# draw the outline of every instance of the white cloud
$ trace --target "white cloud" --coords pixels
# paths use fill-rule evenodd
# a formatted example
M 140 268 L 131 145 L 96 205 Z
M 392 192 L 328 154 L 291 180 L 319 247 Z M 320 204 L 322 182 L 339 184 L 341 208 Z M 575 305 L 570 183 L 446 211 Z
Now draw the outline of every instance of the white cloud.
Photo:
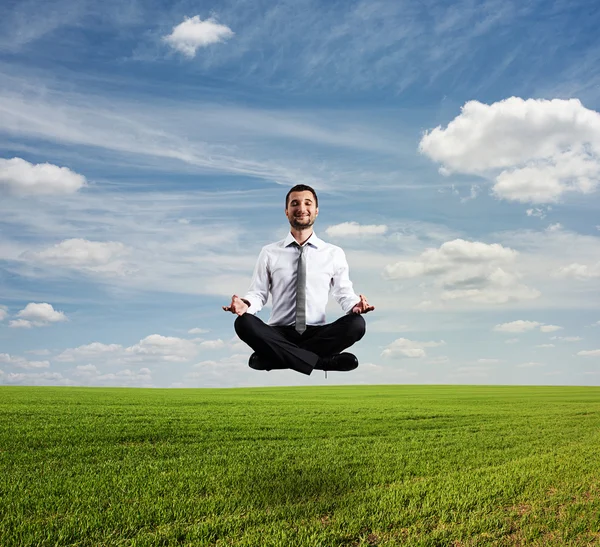
M 426 356 L 425 348 L 438 347 L 446 344 L 444 341 L 436 342 L 432 341 L 426 342 L 414 341 L 404 338 L 399 338 L 394 341 L 385 348 L 381 354 L 382 357 L 397 358 L 401 358 L 405 357 L 412 358 L 421 358 Z
M 89 383 L 95 385 L 135 386 L 150 387 L 152 384 L 152 377 L 150 369 L 144 367 L 136 371 L 131 369 L 125 369 L 113 373 L 98 374 L 87 378 Z
M 21 357 L 13 356 L 9 354 L 4 353 L 0 353 L 0 363 L 4 363 L 18 368 L 34 370 L 39 369 L 49 368 L 51 364 L 47 361 L 30 361 Z
M 356 222 L 352 221 L 330 226 L 325 230 L 328 236 L 341 238 L 346 237 L 365 236 L 382 235 L 386 233 L 388 228 L 387 225 L 361 225 Z
M 477 360 L 478 365 L 479 364 L 496 364 L 501 362 L 501 360 L 500 359 L 492 358 L 481 358 Z
M 5 306 L 0 306 L 0 321 L 3 321 L 8 315 L 8 308 Z
M 577 354 L 578 356 L 595 357 L 600 357 L 600 349 L 595 349 L 597 350 L 583 350 L 578 352 Z
M 519 368 L 524 368 L 541 367 L 545 366 L 544 364 L 537 362 L 525 362 L 527 363 L 523 363 L 516 366 Z
M 11 321 L 10 326 L 13 327 L 24 327 L 28 328 L 32 326 L 40 327 L 41 326 L 46 326 L 53 323 L 68 321 L 67 317 L 63 312 L 55 310 L 51 304 L 45 303 L 29 303 L 25 308 L 19 311 L 17 315 L 20 319 L 19 320 Z
M 79 270 L 120 275 L 124 275 L 131 272 L 120 258 L 131 252 L 123 243 L 113 241 L 103 242 L 96 242 L 77 238 L 65 240 L 49 248 L 39 252 L 25 253 L 24 257 L 53 265 L 67 267 Z
M 537 348 L 552 348 L 556 346 L 553 344 L 541 344 L 534 346 Z
M 578 336 L 563 337 L 559 336 L 552 336 L 551 339 L 554 340 L 562 341 L 567 342 L 577 342 L 583 340 L 583 338 Z
M 519 338 L 512 338 L 505 340 L 505 344 L 509 344 L 510 345 L 515 344 L 519 342 Z
M 536 321 L 517 320 L 515 321 L 496 325 L 493 330 L 497 332 L 516 333 L 528 332 L 539 328 L 540 331 L 546 333 L 555 332 L 564 328 L 556 325 L 546 325 Z
M 480 175 L 495 179 L 493 191 L 498 198 L 516 201 L 538 203 L 557 202 L 566 192 L 590 193 L 594 191 L 600 179 L 600 114 L 583 106 L 579 100 L 541 100 L 512 97 L 489 105 L 470 100 L 462 107 L 461 112 L 444 130 L 440 125 L 424 135 L 419 146 L 420 152 L 442 165 L 440 170 L 444 175 L 455 172 Z
M 445 301 L 462 300 L 478 303 L 496 304 L 537 298 L 541 292 L 520 283 L 519 274 L 510 271 L 518 255 L 516 251 L 496 243 L 492 244 L 455 239 L 444 243 L 437 249 L 429 248 L 414 260 L 397 262 L 384 267 L 383 276 L 391 280 L 412 278 L 422 276 L 433 276 L 437 287 L 442 288 L 441 299 Z
M 535 321 L 517 320 L 515 321 L 496 325 L 493 330 L 497 332 L 516 333 L 520 333 L 530 331 L 535 329 L 541 325 L 541 323 Z
M 209 330 L 200 328 L 193 328 L 187 331 L 190 334 L 205 334 L 209 332 Z
M 546 333 L 558 331 L 563 329 L 564 328 L 556 325 L 541 325 L 539 329 L 542 332 Z
M 186 17 L 183 22 L 174 27 L 171 34 L 163 37 L 163 40 L 174 49 L 191 58 L 195 57 L 196 53 L 199 48 L 222 42 L 232 37 L 234 33 L 230 28 L 217 22 L 214 18 L 210 18 L 203 21 L 197 15 L 190 18 Z
M 251 351 L 251 348 L 236 335 L 230 339 L 228 346 L 230 350 L 236 353 L 242 353 L 245 351 Z
M 105 344 L 97 342 L 92 343 L 87 345 L 83 345 L 76 348 L 71 348 L 64 351 L 55 358 L 56 361 L 63 362 L 73 362 L 82 359 L 86 360 L 96 358 L 101 358 L 105 359 L 122 351 L 122 346 L 117 344 Z
M 74 193 L 87 184 L 85 177 L 66 168 L 47 163 L 41 164 L 32 164 L 20 158 L 9 159 L 0 159 L 0 190 L 4 189 L 8 193 L 21 196 L 32 195 L 65 194 Z
M 98 369 L 95 365 L 91 364 L 87 364 L 89 365 L 78 365 L 76 368 L 76 374 L 78 375 L 82 375 L 86 376 L 91 374 L 95 375 L 99 373 Z
M 221 339 L 217 339 L 215 340 L 207 340 L 200 343 L 199 345 L 202 349 L 206 349 L 211 350 L 224 348 L 225 346 L 225 342 Z
M 536 217 L 542 219 L 544 219 L 549 211 L 551 211 L 551 207 L 550 206 L 546 207 L 547 208 L 541 207 L 531 208 L 526 210 L 526 215 L 532 217 Z
M 589 266 L 577 263 L 573 263 L 565 267 L 560 268 L 556 274 L 559 278 L 572 278 L 582 280 L 584 280 L 600 278 L 600 261 L 594 265 Z
M 61 374 L 57 372 L 42 372 L 40 373 L 8 373 L 4 375 L 4 382 L 9 384 L 28 385 L 73 385 L 73 382 L 66 378 Z
M 152 374 L 150 369 L 145 367 L 135 370 L 129 368 L 120 370 L 116 372 L 102 373 L 98 367 L 92 364 L 78 365 L 74 370 L 74 375 L 78 378 L 77 382 L 86 385 L 130 386 L 152 387 Z
M 119 366 L 143 363 L 148 364 L 159 362 L 186 362 L 193 358 L 198 353 L 198 349 L 193 341 L 174 337 L 168 337 L 157 334 L 148 336 L 128 348 L 118 344 L 105 344 L 98 342 L 67 349 L 54 359 L 59 362 L 65 362 L 93 364 L 100 365 Z
M 167 337 L 157 334 L 147 336 L 138 343 L 125 349 L 125 355 L 139 359 L 147 356 L 170 362 L 184 362 L 194 357 L 197 353 L 196 345 L 191 341 L 175 337 Z
M 11 320 L 9 323 L 9 327 L 12 328 L 30 328 L 33 326 L 32 322 L 22 319 L 18 319 L 20 320 Z

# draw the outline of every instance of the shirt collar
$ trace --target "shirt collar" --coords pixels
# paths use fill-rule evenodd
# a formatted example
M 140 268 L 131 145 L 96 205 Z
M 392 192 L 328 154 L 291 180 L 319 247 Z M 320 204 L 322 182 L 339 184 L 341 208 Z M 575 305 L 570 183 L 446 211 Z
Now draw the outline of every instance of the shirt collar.
M 313 247 L 318 248 L 324 243 L 321 239 L 317 237 L 314 231 L 305 243 L 305 245 L 310 245 Z M 284 247 L 287 247 L 293 244 L 297 243 L 290 231 L 284 241 Z

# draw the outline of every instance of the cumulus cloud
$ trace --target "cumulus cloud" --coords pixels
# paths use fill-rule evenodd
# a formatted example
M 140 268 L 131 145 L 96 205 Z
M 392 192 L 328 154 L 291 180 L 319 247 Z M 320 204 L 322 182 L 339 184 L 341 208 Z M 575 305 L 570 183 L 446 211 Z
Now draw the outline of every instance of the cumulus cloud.
M 546 333 L 558 331 L 563 329 L 564 328 L 556 325 L 541 325 L 539 330 L 542 332 Z
M 476 101 L 469 101 L 461 108 L 461 113 L 444 128 L 439 126 L 424 135 L 419 146 L 420 152 L 442 165 L 441 174 L 462 173 L 480 175 L 494 180 L 493 192 L 498 198 L 538 204 L 556 202 L 567 192 L 590 193 L 595 190 L 600 179 L 600 114 L 583 106 L 579 100 L 541 100 L 512 97 L 489 105 Z
M 190 58 L 195 57 L 196 53 L 199 48 L 222 42 L 232 37 L 234 33 L 230 28 L 217 22 L 215 18 L 210 18 L 203 21 L 197 15 L 190 18 L 186 17 L 183 22 L 174 27 L 171 34 L 163 37 L 163 40 L 170 46 Z
M 194 357 L 197 353 L 196 345 L 191 341 L 175 337 L 168 337 L 157 334 L 147 336 L 138 343 L 125 349 L 125 354 L 130 357 L 142 358 L 147 356 L 171 362 L 184 362 Z
M 114 366 L 125 365 L 129 366 L 134 363 L 179 362 L 185 362 L 193 358 L 198 352 L 196 344 L 192 341 L 175 337 L 169 337 L 156 334 L 148 336 L 131 346 L 125 347 L 118 344 L 105 344 L 98 342 L 67 349 L 54 359 L 59 362 L 67 362 L 92 364 L 95 360 L 98 364 Z
M 334 238 L 352 237 L 359 236 L 365 236 L 382 235 L 386 233 L 388 228 L 387 225 L 361 225 L 356 222 L 352 221 L 330 226 L 326 230 L 327 235 Z
M 74 362 L 82 359 L 86 360 L 101 357 L 105 359 L 122 351 L 122 346 L 117 344 L 105 344 L 97 342 L 92 343 L 87 345 L 83 345 L 76 348 L 71 348 L 64 351 L 55 358 L 56 361 L 63 362 Z
M 53 306 L 47 303 L 29 303 L 25 308 L 19 311 L 17 315 L 20 319 L 11 321 L 9 326 L 13 328 L 26 328 L 47 326 L 53 323 L 68 321 L 66 315 L 60 311 L 54 310 Z
M 3 321 L 8 315 L 8 308 L 5 306 L 0 306 L 0 321 Z
M 99 374 L 98 368 L 94 365 L 93 364 L 90 364 L 86 365 L 79 365 L 77 366 L 75 371 L 76 375 L 80 375 L 84 376 L 95 375 Z
M 554 336 L 550 339 L 555 340 L 567 342 L 577 342 L 583 340 L 583 338 L 578 336 L 563 337 L 559 336 Z
M 9 327 L 12 328 L 30 328 L 34 325 L 29 321 L 21 319 L 17 320 L 11 320 L 9 323 Z
M 131 272 L 121 258 L 131 252 L 123 243 L 113 241 L 103 242 L 96 242 L 77 238 L 65 240 L 43 251 L 24 253 L 24 258 L 53 265 L 71 268 L 79 270 L 118 275 L 124 275 Z
M 382 357 L 397 358 L 421 358 L 426 356 L 425 348 L 438 347 L 446 344 L 444 341 L 437 342 L 433 341 L 425 342 L 415 341 L 404 338 L 399 338 L 394 341 L 384 349 L 381 355 Z
M 209 332 L 209 330 L 200 328 L 193 328 L 187 331 L 190 334 L 205 334 Z
M 518 320 L 497 325 L 492 329 L 497 332 L 516 333 L 528 332 L 534 330 L 539 327 L 539 331 L 546 333 L 562 330 L 563 327 L 555 325 L 546 325 L 542 323 L 534 321 Z
M 537 298 L 540 292 L 521 283 L 518 274 L 511 270 L 518 254 L 514 250 L 496 243 L 492 244 L 455 239 L 444 243 L 437 249 L 429 248 L 414 260 L 396 262 L 385 267 L 383 274 L 388 279 L 404 279 L 422 276 L 433 276 L 437 286 L 443 289 L 441 296 L 443 301 L 464 300 L 479 303 L 489 303 L 493 304 Z
M 593 357 L 600 357 L 600 349 L 595 349 L 597 350 L 583 350 L 578 352 L 577 354 L 578 356 Z
M 573 263 L 567 266 L 561 268 L 556 272 L 556 276 L 560 278 L 571 278 L 581 280 L 595 279 L 600 278 L 600 262 L 593 265 L 586 265 L 577 263 Z
M 125 386 L 135 386 L 150 387 L 152 384 L 152 377 L 151 370 L 146 367 L 135 370 L 129 368 L 120 370 L 116 372 L 103 373 L 92 363 L 87 365 L 80 365 L 75 368 L 74 373 L 78 383 L 86 385 Z
M 530 331 L 536 328 L 541 325 L 541 323 L 534 321 L 517 320 L 515 321 L 496 325 L 493 330 L 497 332 L 520 333 Z
M 225 346 L 225 342 L 221 339 L 218 339 L 214 340 L 207 340 L 200 343 L 199 346 L 203 349 L 211 350 L 224 348 Z
M 20 158 L 15 157 L 11 159 L 0 159 L 0 189 L 8 193 L 21 196 L 32 195 L 67 194 L 73 193 L 86 185 L 86 178 L 66 168 L 47 163 L 39 164 L 32 164 Z
M 3 376 L 3 381 L 8 384 L 23 385 L 73 385 L 73 382 L 58 372 L 48 372 L 24 373 L 8 373 Z
M 13 366 L 17 368 L 32 370 L 49 368 L 50 366 L 49 361 L 30 361 L 24 358 L 4 353 L 0 353 L 0 363 L 2 363 Z

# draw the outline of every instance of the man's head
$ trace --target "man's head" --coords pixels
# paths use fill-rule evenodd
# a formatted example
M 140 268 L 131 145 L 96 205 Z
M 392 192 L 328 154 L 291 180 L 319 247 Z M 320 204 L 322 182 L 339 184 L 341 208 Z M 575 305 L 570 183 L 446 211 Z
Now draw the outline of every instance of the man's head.
M 300 230 L 312 227 L 318 214 L 318 199 L 315 190 L 307 185 L 299 184 L 290 189 L 286 196 L 286 206 L 285 213 L 290 223 L 291 227 Z

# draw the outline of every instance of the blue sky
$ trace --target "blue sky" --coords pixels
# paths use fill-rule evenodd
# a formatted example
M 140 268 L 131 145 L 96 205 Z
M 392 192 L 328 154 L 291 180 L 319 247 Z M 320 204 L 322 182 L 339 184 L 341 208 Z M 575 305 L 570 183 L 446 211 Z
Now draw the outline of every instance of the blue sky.
M 596 385 L 600 383 L 600 96 L 600 12 L 594 2 L 396 2 L 145 2 L 37 1 L 3 2 L 0 12 L 0 384 L 204 387 L 364 383 L 561 384 Z M 365 338 L 353 348 L 362 365 L 354 373 L 304 376 L 288 371 L 257 373 L 246 366 L 250 350 L 234 336 L 232 315 L 221 310 L 233 293 L 245 293 L 261 246 L 285 236 L 284 195 L 296 182 L 314 185 L 321 199 L 316 234 L 346 250 L 355 289 L 375 305 Z M 328 319 L 334 320 L 341 311 L 331 304 Z

